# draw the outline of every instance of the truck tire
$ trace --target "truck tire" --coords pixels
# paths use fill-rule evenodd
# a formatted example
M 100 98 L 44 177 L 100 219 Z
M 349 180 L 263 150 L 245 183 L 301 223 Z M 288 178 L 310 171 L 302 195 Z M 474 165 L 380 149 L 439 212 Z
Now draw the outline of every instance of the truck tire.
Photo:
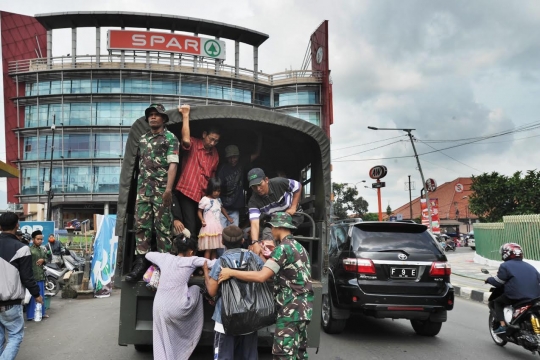
M 442 326 L 442 322 L 435 322 L 428 320 L 420 321 L 422 320 L 411 320 L 411 324 L 414 330 L 418 335 L 425 336 L 436 336 L 440 331 Z
M 326 333 L 331 334 L 337 334 L 342 332 L 345 328 L 347 321 L 346 319 L 337 319 L 333 318 L 333 306 L 331 296 L 330 294 L 324 294 L 322 298 L 322 306 L 321 317 L 323 329 Z

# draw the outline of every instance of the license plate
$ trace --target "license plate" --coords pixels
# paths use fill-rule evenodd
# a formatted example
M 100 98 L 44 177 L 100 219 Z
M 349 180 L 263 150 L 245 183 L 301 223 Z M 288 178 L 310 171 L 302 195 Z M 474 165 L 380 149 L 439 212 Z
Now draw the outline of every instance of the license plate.
M 416 278 L 417 274 L 417 269 L 415 268 L 391 268 L 390 271 L 390 277 L 393 278 Z

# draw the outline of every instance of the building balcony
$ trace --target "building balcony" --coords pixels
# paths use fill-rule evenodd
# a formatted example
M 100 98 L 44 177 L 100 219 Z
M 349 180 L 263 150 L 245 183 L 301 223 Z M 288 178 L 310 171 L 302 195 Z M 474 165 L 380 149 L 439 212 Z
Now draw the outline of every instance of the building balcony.
M 65 70 L 88 70 L 97 69 L 104 70 L 111 69 L 176 72 L 190 74 L 210 75 L 225 78 L 230 78 L 274 86 L 288 85 L 302 83 L 322 83 L 322 72 L 310 70 L 290 70 L 273 74 L 258 72 L 244 68 L 239 68 L 237 72 L 234 66 L 227 65 L 219 61 L 185 55 L 175 57 L 171 54 L 138 52 L 129 51 L 125 54 L 95 55 L 60 56 L 60 57 L 28 59 L 8 62 L 8 75 L 17 76 L 29 73 Z

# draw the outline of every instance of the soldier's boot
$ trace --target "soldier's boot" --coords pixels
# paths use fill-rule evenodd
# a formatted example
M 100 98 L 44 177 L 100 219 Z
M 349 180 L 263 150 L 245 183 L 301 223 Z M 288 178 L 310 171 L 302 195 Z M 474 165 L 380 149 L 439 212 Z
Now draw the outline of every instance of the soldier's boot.
M 128 282 L 137 282 L 142 279 L 142 278 L 149 266 L 149 262 L 146 260 L 145 255 L 136 255 L 136 256 L 135 260 L 133 264 L 132 271 L 126 275 L 125 280 Z

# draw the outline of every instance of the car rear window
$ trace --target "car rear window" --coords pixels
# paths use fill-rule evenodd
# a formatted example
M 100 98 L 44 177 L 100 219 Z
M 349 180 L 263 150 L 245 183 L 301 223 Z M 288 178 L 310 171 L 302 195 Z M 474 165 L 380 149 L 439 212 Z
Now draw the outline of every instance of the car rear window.
M 431 237 L 427 231 L 419 232 L 409 232 L 399 231 L 399 228 L 390 229 L 371 227 L 367 227 L 360 228 L 355 226 L 352 231 L 353 249 L 358 252 L 374 252 L 383 251 L 402 250 L 409 253 L 416 253 L 420 252 L 429 253 L 440 253 L 440 249 L 435 240 Z

